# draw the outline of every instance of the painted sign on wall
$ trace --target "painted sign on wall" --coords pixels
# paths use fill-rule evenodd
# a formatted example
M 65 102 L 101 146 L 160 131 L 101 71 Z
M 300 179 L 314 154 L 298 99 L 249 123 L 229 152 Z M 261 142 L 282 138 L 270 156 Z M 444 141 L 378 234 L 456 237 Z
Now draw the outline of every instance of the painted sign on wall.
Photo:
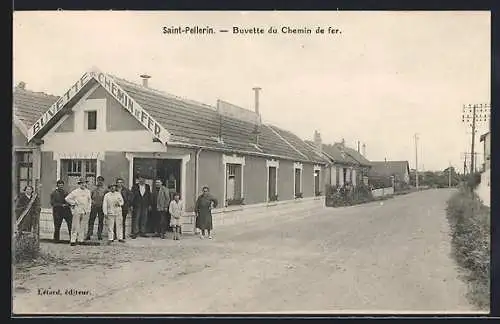
M 104 73 L 97 71 L 86 72 L 63 96 L 62 96 L 42 115 L 28 131 L 28 141 L 34 138 L 44 127 L 51 120 L 55 118 L 56 114 L 74 98 L 85 86 L 90 80 L 95 79 L 109 93 L 133 116 L 158 139 L 165 145 L 168 141 L 170 135 L 164 127 L 160 124 L 132 98 L 109 76 Z
M 40 117 L 28 131 L 28 141 L 30 141 L 51 119 L 53 119 L 57 112 L 59 112 L 69 101 L 75 97 L 80 91 L 93 77 L 92 72 L 87 72 L 62 96 Z
M 96 80 L 133 116 L 144 126 L 153 133 L 154 136 L 159 139 L 162 143 L 166 144 L 168 140 L 169 136 L 168 132 L 147 112 L 133 99 L 110 77 L 104 73 L 98 72 L 95 76 Z

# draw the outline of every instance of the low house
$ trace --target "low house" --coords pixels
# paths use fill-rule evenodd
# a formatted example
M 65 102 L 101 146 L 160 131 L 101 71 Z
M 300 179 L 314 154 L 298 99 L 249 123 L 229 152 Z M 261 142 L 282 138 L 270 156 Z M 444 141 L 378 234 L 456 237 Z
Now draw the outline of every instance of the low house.
M 304 173 L 312 176 L 307 177 L 302 181 L 302 172 L 299 168 L 295 170 L 295 180 L 294 182 L 295 192 L 302 192 L 302 182 L 309 185 L 312 180 L 315 196 L 319 196 L 323 194 L 323 190 L 324 186 L 328 181 L 325 165 L 329 160 L 324 155 L 317 151 L 296 135 L 288 131 L 279 128 L 275 126 L 270 126 L 271 129 L 286 142 L 297 150 L 298 153 L 308 160 L 314 162 L 314 165 L 308 167 Z
M 318 187 L 314 180 L 318 172 L 324 172 L 328 161 L 310 151 L 307 146 L 291 133 L 263 123 L 258 110 L 250 111 L 220 100 L 215 107 L 178 97 L 150 88 L 146 77 L 141 85 L 95 70 L 85 73 L 73 86 L 29 126 L 27 138 L 30 143 L 40 143 L 43 188 L 52 188 L 57 179 L 63 179 L 71 189 L 80 177 L 86 177 L 92 184 L 98 175 L 102 175 L 108 183 L 121 176 L 130 187 L 136 180 L 139 173 L 150 183 L 159 178 L 173 191 L 179 192 L 186 203 L 186 211 L 192 212 L 196 198 L 204 185 L 208 186 L 212 194 L 219 200 L 222 210 L 229 205 L 254 204 L 264 204 L 279 197 L 279 201 L 314 198 Z M 42 195 L 42 208 L 49 208 L 49 191 L 43 190 Z
M 40 142 L 34 141 L 28 142 L 28 135 L 29 129 L 44 112 L 53 104 L 58 100 L 58 97 L 40 92 L 34 92 L 26 89 L 26 84 L 22 81 L 14 88 L 13 95 L 13 115 L 12 132 L 13 140 L 12 179 L 12 192 L 14 197 L 28 185 L 35 186 L 40 178 Z
M 483 154 L 484 160 L 482 168 L 483 173 L 485 171 L 490 170 L 491 164 L 490 160 L 491 158 L 491 134 L 492 133 L 488 132 L 480 136 L 480 142 L 483 143 Z
M 333 144 L 326 144 L 322 143 L 320 132 L 315 131 L 313 141 L 305 141 L 309 146 L 315 149 L 316 152 L 322 154 L 329 162 L 328 178 L 324 183 L 336 186 L 341 186 L 345 183 L 349 182 L 356 186 L 363 180 L 363 176 L 366 175 L 370 167 L 370 162 L 360 153 L 345 145 L 345 141 Z
M 396 190 L 404 188 L 410 184 L 410 170 L 408 161 L 371 161 L 371 168 L 369 174 L 370 181 L 385 178 L 385 179 L 393 177 L 393 185 Z
M 488 132 L 480 136 L 480 142 L 483 143 L 483 151 L 484 161 L 481 174 L 481 181 L 476 190 L 476 192 L 486 206 L 490 206 L 491 190 L 490 184 L 491 180 L 490 175 L 491 177 L 491 134 L 492 133 Z

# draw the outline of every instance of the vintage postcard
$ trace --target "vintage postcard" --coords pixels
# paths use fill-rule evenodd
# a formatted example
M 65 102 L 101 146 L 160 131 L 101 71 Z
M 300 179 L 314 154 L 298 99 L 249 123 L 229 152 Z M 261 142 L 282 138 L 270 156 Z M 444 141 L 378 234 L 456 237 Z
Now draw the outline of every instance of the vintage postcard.
M 243 11 L 59 11 L 13 12 L 13 103 L 12 314 L 327 314 L 486 314 L 490 308 L 490 88 L 491 54 L 490 11 Z

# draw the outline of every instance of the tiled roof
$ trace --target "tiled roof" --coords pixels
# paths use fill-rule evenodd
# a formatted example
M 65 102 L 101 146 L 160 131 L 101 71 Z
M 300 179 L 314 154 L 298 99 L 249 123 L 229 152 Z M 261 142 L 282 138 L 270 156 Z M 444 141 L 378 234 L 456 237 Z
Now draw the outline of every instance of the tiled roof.
M 59 97 L 40 92 L 35 92 L 17 87 L 15 87 L 13 94 L 13 114 L 24 124 L 26 128 L 30 128 L 38 119 L 51 105 L 57 101 Z
M 260 126 L 259 147 L 255 146 L 254 124 L 219 114 L 215 107 L 171 95 L 135 84 L 113 76 L 117 83 L 158 122 L 164 126 L 172 135 L 172 141 L 177 143 L 197 145 L 218 149 L 241 151 L 258 154 L 266 154 L 278 157 L 301 161 L 308 160 L 287 144 L 266 125 Z M 222 141 L 218 140 L 221 134 Z
M 339 143 L 332 144 L 322 144 L 322 152 L 328 159 L 337 163 L 350 164 L 355 164 L 363 166 L 370 166 L 371 162 L 355 150 L 347 146 L 343 146 Z M 313 141 L 305 140 L 304 142 L 313 148 L 317 146 Z M 345 154 L 342 156 L 342 147 Z
M 345 146 L 344 148 L 345 152 L 357 161 L 360 165 L 365 166 L 371 166 L 371 162 L 367 159 L 360 153 L 356 150 L 352 148 Z M 338 144 L 336 145 L 340 145 L 342 144 Z
M 343 150 L 341 144 L 335 143 L 337 144 L 324 144 L 322 145 L 323 149 L 323 152 L 331 158 L 334 162 L 342 164 L 359 165 L 359 162 L 357 161 L 346 152 L 345 147 Z
M 368 175 L 375 176 L 387 176 L 397 175 L 401 177 L 408 171 L 409 173 L 409 165 L 408 161 L 371 161 L 372 167 Z
M 296 135 L 286 130 L 284 130 L 275 126 L 268 126 L 271 128 L 281 136 L 285 141 L 289 143 L 296 149 L 306 156 L 308 160 L 320 163 L 326 163 L 328 162 L 324 157 L 319 154 L 309 145 L 303 140 Z

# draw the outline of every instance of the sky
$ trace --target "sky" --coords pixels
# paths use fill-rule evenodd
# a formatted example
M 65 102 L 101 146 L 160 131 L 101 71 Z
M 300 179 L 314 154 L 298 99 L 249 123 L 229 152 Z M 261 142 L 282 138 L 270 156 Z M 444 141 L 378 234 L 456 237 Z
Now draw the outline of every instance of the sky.
M 13 22 L 13 83 L 26 82 L 26 89 L 61 95 L 85 72 L 93 68 L 139 83 L 141 74 L 151 74 L 150 87 L 193 100 L 212 105 L 221 99 L 248 109 L 254 109 L 253 87 L 261 86 L 260 107 L 263 121 L 292 131 L 303 139 L 312 139 L 314 130 L 319 130 L 324 144 L 345 140 L 346 145 L 357 149 L 357 142 L 366 144 L 366 157 L 370 160 L 407 160 L 414 169 L 416 153 L 420 170 L 442 170 L 451 165 L 463 171 L 463 152 L 470 152 L 471 131 L 462 121 L 463 104 L 484 104 L 490 102 L 491 54 L 490 13 L 485 11 L 379 12 L 332 11 L 328 12 L 248 12 L 210 11 L 204 12 L 62 11 L 15 12 Z M 189 26 L 212 27 L 216 34 L 165 34 L 161 31 L 163 27 Z M 262 27 L 265 34 L 233 34 L 232 27 L 249 28 Z M 313 29 L 311 34 L 287 34 L 280 32 L 282 27 Z M 482 152 L 478 137 L 488 129 L 485 125 L 478 128 L 476 147 Z M 341 33 L 328 34 L 328 27 L 339 29 Z M 266 33 L 270 27 L 277 27 L 278 34 Z M 324 28 L 325 34 L 315 34 L 316 27 Z M 219 33 L 219 29 L 228 29 L 229 33 Z M 414 138 L 416 132 L 418 136 L 417 147 Z

